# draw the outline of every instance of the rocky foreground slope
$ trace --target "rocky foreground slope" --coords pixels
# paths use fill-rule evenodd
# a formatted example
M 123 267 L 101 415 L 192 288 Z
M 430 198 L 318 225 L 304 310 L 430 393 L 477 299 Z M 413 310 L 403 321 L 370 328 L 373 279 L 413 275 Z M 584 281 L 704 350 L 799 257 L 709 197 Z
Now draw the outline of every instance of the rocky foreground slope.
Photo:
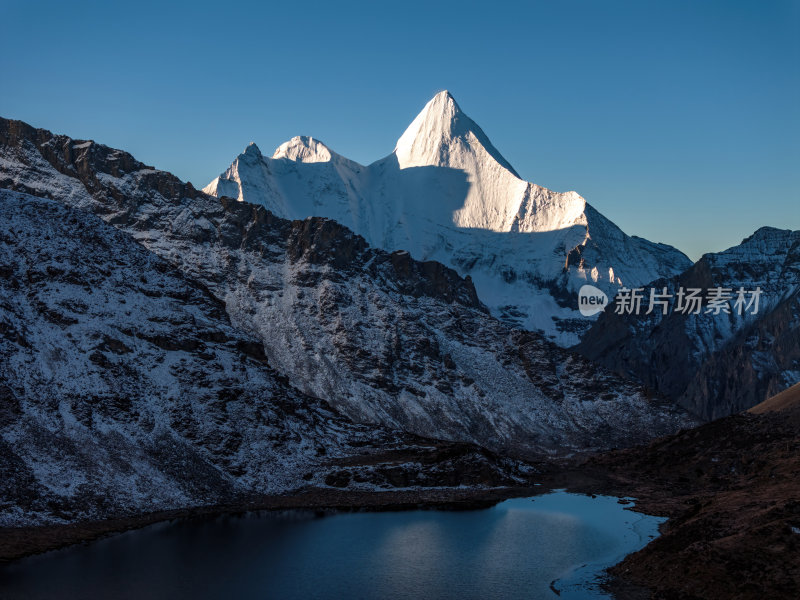
M 21 122 L 2 120 L 0 124 L 0 187 L 52 198 L 64 205 L 93 213 L 127 234 L 222 301 L 233 326 L 259 341 L 269 365 L 305 394 L 321 398 L 355 422 L 384 426 L 432 438 L 473 443 L 509 455 L 533 457 L 628 445 L 675 430 L 690 422 L 682 412 L 648 397 L 640 388 L 530 333 L 511 330 L 487 314 L 471 283 L 437 262 L 418 263 L 404 252 L 389 253 L 369 247 L 364 240 L 333 221 L 318 218 L 292 222 L 276 217 L 260 206 L 207 196 L 169 174 L 145 166 L 122 151 L 37 130 Z
M 330 217 L 365 238 L 370 245 L 391 251 L 406 250 L 417 260 L 436 260 L 473 279 L 481 301 L 499 318 L 519 328 L 539 331 L 563 346 L 573 345 L 593 321 L 577 311 L 577 290 L 588 281 L 613 296 L 620 285 L 634 286 L 677 274 L 692 265 L 688 258 L 675 248 L 626 234 L 574 192 L 559 193 L 521 179 L 476 123 L 467 116 L 446 90 L 432 98 L 400 137 L 392 154 L 365 167 L 336 153 L 319 140 L 301 135 L 279 146 L 271 157 L 264 156 L 253 143 L 203 191 L 264 206 L 283 218 Z
M 593 472 L 606 482 L 603 487 L 595 482 L 589 491 L 631 495 L 637 498 L 637 510 L 671 517 L 662 527 L 661 536 L 611 569 L 621 598 L 638 596 L 619 581 L 647 587 L 655 598 L 693 600 L 787 598 L 800 598 L 800 466 L 800 388 L 794 386 L 792 394 L 752 413 L 740 413 L 657 441 L 648 446 L 611 453 L 592 459 L 583 468 L 583 476 Z
M 453 485 L 456 479 L 470 485 L 521 483 L 531 470 L 517 462 L 497 458 L 478 448 L 454 447 L 441 454 L 433 443 L 379 427 L 358 425 L 336 413 L 324 401 L 302 394 L 269 365 L 260 342 L 232 326 L 222 303 L 205 288 L 94 215 L 48 200 L 0 189 L 0 513 L 0 526 L 62 522 L 234 502 L 311 486 L 340 486 L 344 472 L 350 488 L 373 490 L 395 487 Z M 403 462 L 392 459 L 402 452 Z
M 656 281 L 646 286 L 675 295 L 679 290 L 700 289 L 704 298 L 710 288 L 727 288 L 732 296 L 725 310 L 715 311 L 705 300 L 699 314 L 684 314 L 676 310 L 675 300 L 666 316 L 658 309 L 649 314 L 620 314 L 610 309 L 605 311 L 576 348 L 587 357 L 620 373 L 638 380 L 654 390 L 676 401 L 703 419 L 714 419 L 747 409 L 800 381 L 800 232 L 763 227 L 738 245 L 722 252 L 706 254 L 687 271 L 672 279 Z M 742 304 L 741 315 L 735 304 L 739 288 L 746 292 L 745 302 L 751 301 L 750 291 L 760 290 L 757 311 Z

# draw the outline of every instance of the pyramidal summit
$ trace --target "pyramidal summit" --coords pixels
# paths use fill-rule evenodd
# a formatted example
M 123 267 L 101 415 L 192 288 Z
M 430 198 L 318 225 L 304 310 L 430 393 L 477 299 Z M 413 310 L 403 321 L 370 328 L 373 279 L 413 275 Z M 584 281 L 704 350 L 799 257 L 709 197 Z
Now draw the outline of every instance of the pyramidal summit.
M 574 345 L 595 320 L 578 312 L 577 292 L 587 282 L 613 297 L 620 286 L 640 286 L 659 278 L 675 276 L 693 263 L 676 248 L 626 234 L 574 192 L 558 193 L 522 179 L 448 91 L 442 91 L 430 100 L 397 141 L 392 154 L 366 166 L 339 155 L 314 137 L 295 137 L 279 146 L 270 158 L 263 155 L 252 142 L 221 175 L 202 190 L 207 193 L 262 205 L 282 218 L 303 219 L 314 216 L 333 219 L 364 237 L 369 244 L 389 251 L 406 250 L 417 260 L 442 262 L 473 281 L 481 301 L 499 318 L 511 326 L 541 332 L 562 346 Z

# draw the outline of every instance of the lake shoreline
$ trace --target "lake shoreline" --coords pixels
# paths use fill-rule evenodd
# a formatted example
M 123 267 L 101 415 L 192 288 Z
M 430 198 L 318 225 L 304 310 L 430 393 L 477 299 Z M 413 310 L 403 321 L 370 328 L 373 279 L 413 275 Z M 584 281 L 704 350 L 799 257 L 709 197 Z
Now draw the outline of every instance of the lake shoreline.
M 477 489 L 442 488 L 409 490 L 357 491 L 322 488 L 309 488 L 290 495 L 263 496 L 233 503 L 158 511 L 139 515 L 128 515 L 107 519 L 66 524 L 0 528 L 0 565 L 38 554 L 100 539 L 109 536 L 167 521 L 238 514 L 257 511 L 305 510 L 327 513 L 364 511 L 386 512 L 424 509 L 437 510 L 472 510 L 490 507 L 506 499 L 523 496 L 535 496 L 551 491 L 553 486 L 537 485 L 538 486 L 500 487 Z
M 636 497 L 636 511 L 669 518 L 657 539 L 606 571 L 610 577 L 609 589 L 617 593 L 615 586 L 645 586 L 656 597 L 756 600 L 800 597 L 800 464 L 800 405 L 793 405 L 779 411 L 762 414 L 740 413 L 656 440 L 652 444 L 594 455 L 577 467 L 585 481 L 563 486 L 572 492 Z M 617 599 L 637 598 L 619 593 Z

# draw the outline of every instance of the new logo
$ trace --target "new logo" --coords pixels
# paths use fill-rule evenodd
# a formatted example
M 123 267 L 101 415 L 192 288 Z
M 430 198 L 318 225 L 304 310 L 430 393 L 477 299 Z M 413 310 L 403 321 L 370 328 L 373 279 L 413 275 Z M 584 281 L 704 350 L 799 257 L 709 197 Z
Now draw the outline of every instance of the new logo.
M 578 300 L 579 309 L 582 315 L 587 317 L 592 316 L 604 310 L 608 303 L 608 297 L 603 291 L 591 285 L 582 285 L 579 291 Z

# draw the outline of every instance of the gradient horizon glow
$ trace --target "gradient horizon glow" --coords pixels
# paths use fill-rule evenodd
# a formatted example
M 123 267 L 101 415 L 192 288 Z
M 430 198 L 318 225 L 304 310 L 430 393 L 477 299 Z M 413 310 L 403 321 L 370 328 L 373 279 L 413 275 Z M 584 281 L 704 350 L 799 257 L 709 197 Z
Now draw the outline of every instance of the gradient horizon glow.
M 446 88 L 523 178 L 558 191 L 574 190 L 628 233 L 675 245 L 693 258 L 737 244 L 762 225 L 800 230 L 800 1 L 615 2 L 575 1 L 508 4 L 456 2 L 350 3 L 131 3 L 0 1 L 0 115 L 78 138 L 90 139 L 131 152 L 137 158 L 202 187 L 219 174 L 253 140 L 267 154 L 294 135 L 312 135 L 347 157 L 366 165 L 390 153 L 406 126 L 436 92 Z

